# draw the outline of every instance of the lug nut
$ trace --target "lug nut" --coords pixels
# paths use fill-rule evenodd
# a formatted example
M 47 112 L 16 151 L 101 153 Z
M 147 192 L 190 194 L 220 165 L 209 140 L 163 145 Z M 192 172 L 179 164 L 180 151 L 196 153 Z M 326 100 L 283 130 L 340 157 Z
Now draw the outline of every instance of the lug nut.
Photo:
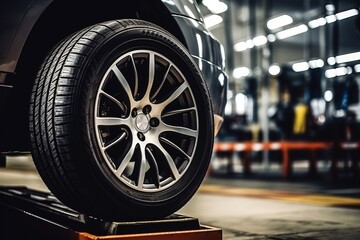
M 155 127 L 159 126 L 160 123 L 158 118 L 153 117 L 153 118 L 150 119 L 150 125 L 151 127 Z
M 144 141 L 145 139 L 145 137 L 143 133 L 139 132 L 138 131 L 137 135 L 140 141 Z
M 138 109 L 134 108 L 131 113 L 131 115 L 134 119 L 137 115 L 137 110 Z
M 146 105 L 143 109 L 143 113 L 145 114 L 149 114 L 151 111 L 151 106 L 150 105 Z

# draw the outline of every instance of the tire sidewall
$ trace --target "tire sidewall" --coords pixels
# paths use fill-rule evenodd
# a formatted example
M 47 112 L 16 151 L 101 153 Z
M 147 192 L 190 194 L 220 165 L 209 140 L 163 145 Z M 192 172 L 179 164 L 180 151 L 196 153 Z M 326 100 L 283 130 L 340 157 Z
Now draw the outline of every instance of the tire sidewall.
M 80 120 L 87 120 L 86 129 L 80 128 L 80 135 L 85 135 L 86 137 L 82 139 L 87 155 L 92 155 L 82 160 L 86 162 L 91 161 L 89 168 L 92 177 L 96 178 L 100 185 L 107 193 L 120 201 L 125 198 L 136 205 L 150 206 L 157 205 L 166 205 L 177 201 L 177 205 L 181 205 L 187 202 L 195 192 L 204 178 L 211 157 L 213 140 L 213 118 L 211 104 L 207 88 L 200 72 L 196 65 L 181 43 L 167 33 L 151 27 L 133 27 L 119 32 L 99 43 L 92 56 L 91 61 L 85 69 L 86 74 L 83 83 L 86 87 L 80 86 L 80 94 L 81 98 L 90 99 L 85 106 L 79 106 L 82 116 Z M 199 133 L 197 145 L 193 159 L 182 177 L 173 185 L 159 192 L 140 192 L 126 185 L 115 176 L 108 166 L 99 149 L 95 131 L 97 131 L 94 123 L 96 94 L 101 83 L 103 76 L 113 63 L 121 56 L 133 50 L 150 50 L 161 54 L 171 60 L 178 67 L 185 77 L 191 87 L 198 108 Z

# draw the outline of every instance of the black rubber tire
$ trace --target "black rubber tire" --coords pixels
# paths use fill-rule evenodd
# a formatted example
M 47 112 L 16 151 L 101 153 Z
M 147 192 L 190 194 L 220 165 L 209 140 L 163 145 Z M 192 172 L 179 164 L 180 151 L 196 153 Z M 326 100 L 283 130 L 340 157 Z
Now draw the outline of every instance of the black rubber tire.
M 107 219 L 154 219 L 170 215 L 186 204 L 197 190 L 204 178 L 210 161 L 214 139 L 213 130 L 213 112 L 208 90 L 199 69 L 186 49 L 178 40 L 166 31 L 155 25 L 144 21 L 130 19 L 100 23 L 77 32 L 61 42 L 49 53 L 37 75 L 33 88 L 30 109 L 30 131 L 32 143 L 32 153 L 35 164 L 43 180 L 53 194 L 66 205 L 76 210 L 90 215 Z M 195 150 L 194 159 L 180 180 L 170 187 L 160 192 L 144 193 L 130 188 L 114 177 L 106 165 L 97 145 L 93 121 L 94 115 L 94 99 L 104 72 L 112 63 L 114 59 L 132 49 L 140 49 L 145 47 L 160 52 L 176 63 L 186 75 L 195 97 L 198 110 L 199 121 L 198 146 Z

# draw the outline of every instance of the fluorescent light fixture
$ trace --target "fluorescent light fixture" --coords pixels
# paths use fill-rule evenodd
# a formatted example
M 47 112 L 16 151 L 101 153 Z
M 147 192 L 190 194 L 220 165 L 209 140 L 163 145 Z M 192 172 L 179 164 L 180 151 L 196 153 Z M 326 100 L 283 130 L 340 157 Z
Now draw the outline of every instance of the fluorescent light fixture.
M 282 15 L 278 17 L 276 17 L 267 21 L 267 25 L 268 29 L 273 30 L 290 24 L 294 21 L 293 20 L 289 15 Z
M 267 35 L 267 38 L 269 42 L 275 42 L 276 40 L 276 38 L 274 34 L 271 34 Z
M 325 113 L 326 104 L 324 99 L 321 99 L 315 98 L 311 100 L 310 99 L 310 104 L 312 108 L 313 112 L 313 116 L 317 118 Z
M 254 47 L 254 43 L 253 40 L 250 39 L 246 41 L 246 45 L 248 49 L 249 47 L 249 49 Z
M 330 57 L 327 59 L 327 63 L 330 65 L 335 65 L 336 64 L 336 60 L 335 57 Z
M 313 29 L 314 28 L 321 27 L 319 26 L 324 26 L 326 23 L 326 19 L 322 17 L 317 19 L 316 19 L 308 22 L 309 27 Z
M 210 29 L 211 28 L 219 24 L 223 21 L 223 18 L 221 16 L 217 15 L 209 15 L 205 17 L 204 18 L 205 26 Z
M 333 69 L 329 69 L 325 71 L 325 76 L 328 78 L 333 78 L 337 76 L 343 76 L 348 74 L 348 70 L 347 67 L 338 67 L 340 68 Z
M 224 12 L 228 10 L 228 6 L 225 3 L 218 0 L 203 0 L 202 3 L 214 14 L 219 14 Z
M 338 64 L 343 63 L 355 61 L 360 60 L 360 52 L 355 52 L 347 54 L 337 56 L 335 57 L 336 61 Z
M 325 17 L 327 23 L 332 23 L 336 21 L 337 19 L 335 15 L 329 15 Z
M 234 78 L 239 79 L 237 78 L 245 77 L 250 75 L 250 69 L 246 67 L 237 67 L 239 68 L 235 68 L 233 71 L 233 73 L 232 73 Z
M 330 102 L 333 98 L 333 92 L 329 90 L 327 90 L 326 92 L 325 90 L 324 97 L 325 101 Z
M 309 69 L 309 64 L 306 62 L 297 62 L 299 63 L 295 63 L 292 65 L 292 69 L 296 72 L 300 72 L 305 71 Z
M 332 78 L 336 77 L 336 69 L 329 69 L 325 71 L 325 76 L 328 78 Z
M 348 74 L 348 70 L 347 67 L 340 67 L 335 69 L 336 71 L 336 75 L 339 76 L 343 76 Z
M 333 4 L 327 4 L 325 7 L 326 11 L 330 12 L 334 12 L 335 10 L 335 5 Z
M 236 109 L 236 113 L 240 115 L 244 115 L 246 113 L 248 105 L 248 100 L 249 100 L 247 96 L 243 93 L 237 93 L 235 97 Z
M 301 25 L 285 30 L 281 31 L 277 33 L 276 32 L 276 37 L 280 39 L 283 39 L 291 37 L 308 31 L 308 27 L 304 24 L 301 24 Z
M 351 67 L 349 65 L 347 68 L 347 74 L 352 74 L 353 71 Z
M 267 37 L 266 37 L 262 35 L 258 36 L 254 38 L 253 37 L 253 42 L 255 46 L 260 46 L 266 44 L 268 40 Z
M 269 67 L 269 71 L 268 69 L 270 75 L 275 76 L 279 74 L 281 70 L 281 68 L 277 65 L 273 65 Z
M 317 59 L 309 61 L 309 64 L 310 68 L 314 69 L 315 68 L 320 68 L 324 66 L 324 61 L 321 59 Z
M 238 42 L 240 43 L 236 43 L 234 46 L 234 51 L 239 52 L 243 51 L 247 49 L 246 43 L 244 42 Z
M 358 15 L 358 10 L 356 9 L 351 9 L 346 11 L 340 12 L 336 14 L 335 15 L 337 19 L 337 20 L 341 20 L 351 17 Z
M 360 71 L 360 64 L 358 64 L 354 66 L 354 69 L 356 73 L 359 73 Z

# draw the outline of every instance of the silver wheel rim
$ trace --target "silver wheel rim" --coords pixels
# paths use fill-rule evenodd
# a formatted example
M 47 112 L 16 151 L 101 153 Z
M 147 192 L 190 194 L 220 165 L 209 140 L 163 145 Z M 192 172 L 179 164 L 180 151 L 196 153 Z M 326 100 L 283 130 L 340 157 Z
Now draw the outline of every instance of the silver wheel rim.
M 178 67 L 170 60 L 161 54 L 147 50 L 136 50 L 121 56 L 109 67 L 102 79 L 95 100 L 94 122 L 97 141 L 99 149 L 108 167 L 117 179 L 134 189 L 143 192 L 157 192 L 168 188 L 180 180 L 188 169 L 194 157 L 195 150 L 198 144 L 199 128 L 198 112 L 194 96 L 188 81 Z

